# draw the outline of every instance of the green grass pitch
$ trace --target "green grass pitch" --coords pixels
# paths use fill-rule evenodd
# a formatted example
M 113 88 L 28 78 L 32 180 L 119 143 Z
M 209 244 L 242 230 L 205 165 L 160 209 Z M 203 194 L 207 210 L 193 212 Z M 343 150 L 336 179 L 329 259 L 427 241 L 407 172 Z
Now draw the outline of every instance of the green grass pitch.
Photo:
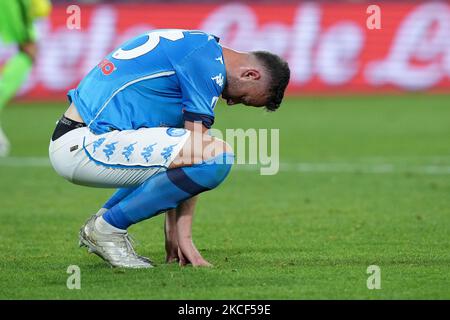
M 393 96 L 311 97 L 289 98 L 279 111 L 273 114 L 241 106 L 217 106 L 217 128 L 280 128 L 281 171 L 275 176 L 261 176 L 257 170 L 244 170 L 236 165 L 229 177 L 218 189 L 201 195 L 193 230 L 195 243 L 206 259 L 214 264 L 214 268 L 206 269 L 164 264 L 163 215 L 131 227 L 130 232 L 138 241 L 136 250 L 156 261 L 158 267 L 148 270 L 129 270 L 111 269 L 100 259 L 77 246 L 79 226 L 109 197 L 113 190 L 75 186 L 56 175 L 46 161 L 48 144 L 55 122 L 66 107 L 65 103 L 54 104 L 34 103 L 11 105 L 4 110 L 1 124 L 12 140 L 12 158 L 0 160 L 0 299 L 450 299 L 450 95 L 409 94 Z M 378 265 L 381 270 L 381 290 L 369 290 L 366 286 L 368 265 Z M 81 271 L 81 290 L 69 290 L 66 286 L 68 265 L 78 265 Z

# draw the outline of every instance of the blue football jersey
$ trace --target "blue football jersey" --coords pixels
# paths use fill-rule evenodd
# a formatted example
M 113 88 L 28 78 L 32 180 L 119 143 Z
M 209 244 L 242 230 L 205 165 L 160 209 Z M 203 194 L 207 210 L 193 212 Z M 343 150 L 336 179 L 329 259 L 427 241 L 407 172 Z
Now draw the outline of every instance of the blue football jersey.
M 173 29 L 165 29 L 152 31 L 134 38 L 127 42 L 111 53 L 82 80 L 76 89 L 69 90 L 68 99 L 74 103 L 82 118 L 94 133 L 100 134 L 113 130 L 127 130 L 160 126 L 183 127 L 185 121 L 202 121 L 207 128 L 214 123 L 214 108 L 225 86 L 226 74 L 222 50 L 217 38 L 204 32 Z

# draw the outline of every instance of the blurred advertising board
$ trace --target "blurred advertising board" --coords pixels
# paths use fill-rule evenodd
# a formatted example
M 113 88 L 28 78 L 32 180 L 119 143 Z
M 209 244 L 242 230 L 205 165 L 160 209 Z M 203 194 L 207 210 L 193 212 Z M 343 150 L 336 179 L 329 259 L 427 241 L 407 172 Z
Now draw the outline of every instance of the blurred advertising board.
M 27 98 L 40 99 L 62 98 L 68 90 L 76 85 L 86 73 L 100 62 L 105 55 L 129 38 L 152 29 L 166 28 L 195 29 L 203 30 L 219 36 L 223 45 L 242 51 L 267 50 L 277 53 L 288 60 L 292 71 L 289 94 L 353 93 L 377 93 L 424 90 L 436 92 L 450 92 L 450 2 L 381 2 L 379 6 L 379 26 L 374 25 L 373 16 L 366 3 L 301 2 L 284 4 L 254 4 L 236 3 L 214 4 L 136 4 L 84 5 L 80 7 L 80 29 L 74 28 L 73 10 L 61 5 L 55 7 L 50 18 L 37 23 L 39 38 L 39 54 L 31 76 L 20 93 Z M 14 49 L 0 45 L 0 65 L 4 62 Z

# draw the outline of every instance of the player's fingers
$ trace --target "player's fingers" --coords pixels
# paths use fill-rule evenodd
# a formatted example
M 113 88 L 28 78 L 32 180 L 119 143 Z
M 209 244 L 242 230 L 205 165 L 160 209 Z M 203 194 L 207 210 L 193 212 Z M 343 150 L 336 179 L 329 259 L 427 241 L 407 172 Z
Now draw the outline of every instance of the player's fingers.
M 182 267 L 187 265 L 187 263 L 188 265 L 187 260 L 183 259 L 180 259 L 179 262 L 179 266 L 181 266 Z
M 193 266 L 196 267 L 213 267 L 213 265 L 207 261 L 203 259 L 204 260 L 199 261 L 195 263 L 193 263 Z
M 177 256 L 167 256 L 166 259 L 166 263 L 171 264 L 169 263 L 179 262 L 179 257 Z

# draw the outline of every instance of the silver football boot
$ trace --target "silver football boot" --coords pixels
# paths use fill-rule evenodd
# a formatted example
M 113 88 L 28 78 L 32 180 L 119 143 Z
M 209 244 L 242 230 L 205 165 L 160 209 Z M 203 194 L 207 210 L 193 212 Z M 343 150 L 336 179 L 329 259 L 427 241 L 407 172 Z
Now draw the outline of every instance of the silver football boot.
M 96 217 L 100 217 L 101 216 L 108 211 L 106 210 L 108 209 L 100 208 L 98 212 L 93 215 L 90 219 L 94 219 L 94 221 Z M 139 259 L 140 259 L 153 265 L 154 263 L 152 260 L 146 257 L 139 255 L 137 255 Z M 128 237 L 130 241 L 133 245 L 134 241 L 134 240 L 129 234 Z M 80 246 L 83 246 L 81 243 Z
M 99 256 L 113 267 L 134 268 L 151 268 L 153 266 L 148 258 L 138 256 L 134 250 L 128 233 L 120 233 L 104 234 L 99 232 L 95 227 L 95 221 L 98 216 L 97 215 L 93 215 L 80 230 L 79 236 L 80 240 L 80 246 L 86 246 L 89 252 Z

